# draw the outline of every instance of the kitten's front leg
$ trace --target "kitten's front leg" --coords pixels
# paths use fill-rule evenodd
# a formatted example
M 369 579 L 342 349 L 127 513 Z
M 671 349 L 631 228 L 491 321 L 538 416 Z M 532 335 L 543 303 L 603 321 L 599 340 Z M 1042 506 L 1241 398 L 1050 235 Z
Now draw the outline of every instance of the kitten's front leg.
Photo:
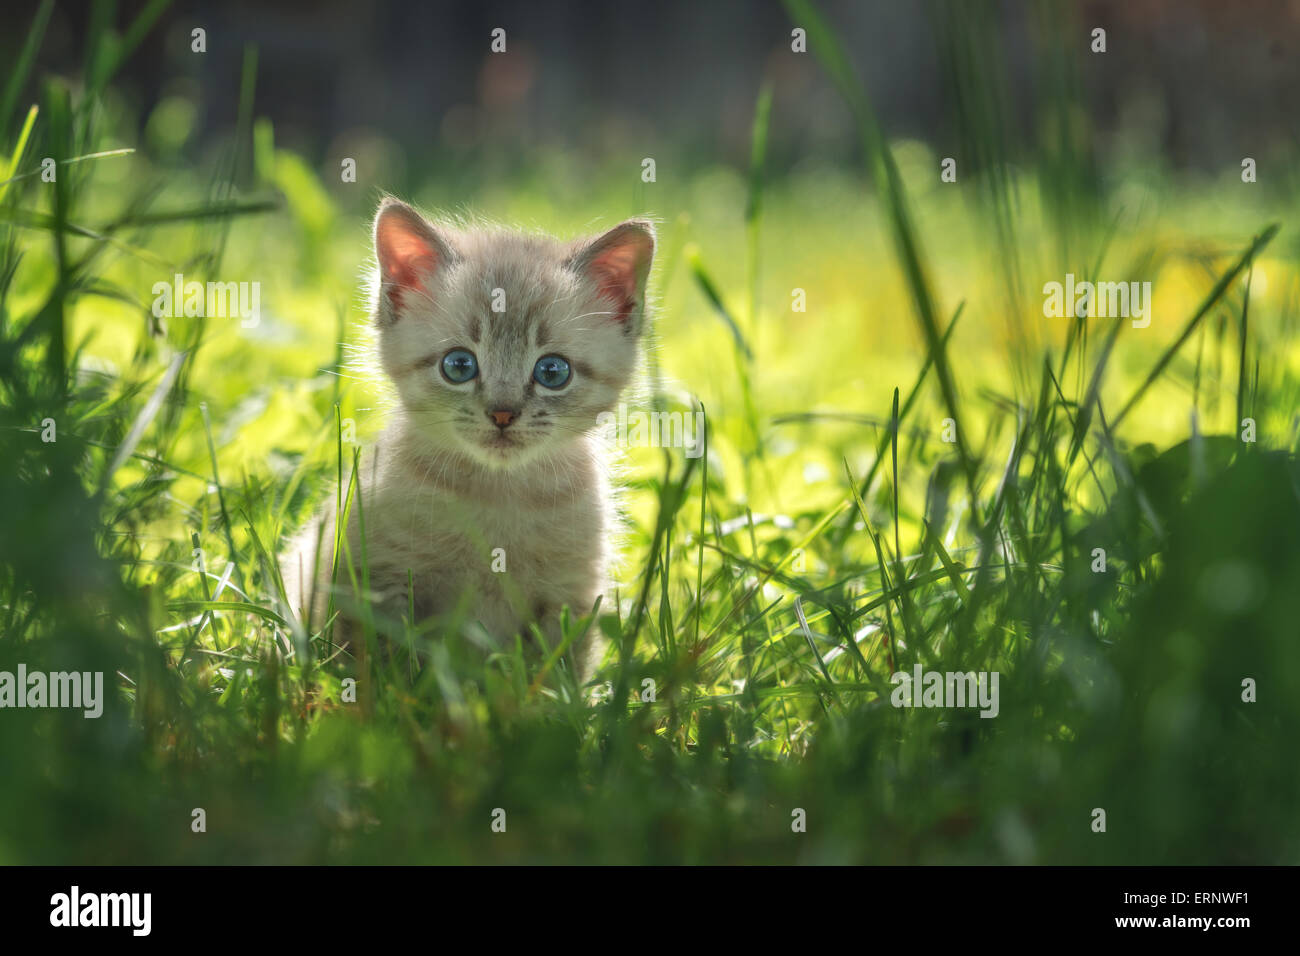
M 596 635 L 598 629 L 596 621 L 592 621 L 585 633 L 578 635 L 565 651 L 563 656 L 580 686 L 590 677 L 597 664 L 598 649 Z M 560 605 L 540 601 L 535 607 L 533 621 L 541 631 L 549 651 L 553 652 L 565 640 L 561 620 Z M 570 605 L 571 627 L 575 626 L 582 613 L 574 610 Z

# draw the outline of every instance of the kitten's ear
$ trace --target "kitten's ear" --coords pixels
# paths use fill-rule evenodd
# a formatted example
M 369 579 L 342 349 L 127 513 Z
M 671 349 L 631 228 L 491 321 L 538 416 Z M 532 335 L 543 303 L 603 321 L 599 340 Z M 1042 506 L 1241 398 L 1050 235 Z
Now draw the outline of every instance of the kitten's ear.
M 427 296 L 432 292 L 430 279 L 437 270 L 444 267 L 454 257 L 451 249 L 428 222 L 410 207 L 396 199 L 388 198 L 381 203 L 374 225 L 374 247 L 380 270 L 381 290 L 378 306 L 378 317 L 381 324 L 390 324 L 400 317 L 404 292 L 411 291 Z
M 649 220 L 633 219 L 619 224 L 604 234 L 581 245 L 568 260 L 569 265 L 595 283 L 601 296 L 614 305 L 613 319 L 622 324 L 628 333 L 639 333 L 644 310 L 646 280 L 652 263 L 655 241 L 653 224 Z

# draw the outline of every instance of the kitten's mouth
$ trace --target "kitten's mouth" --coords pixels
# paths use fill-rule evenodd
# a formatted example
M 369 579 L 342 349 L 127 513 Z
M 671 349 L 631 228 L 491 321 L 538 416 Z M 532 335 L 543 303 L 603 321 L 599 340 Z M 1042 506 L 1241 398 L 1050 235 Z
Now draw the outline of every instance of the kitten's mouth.
M 500 431 L 495 430 L 491 434 L 480 432 L 472 437 L 466 436 L 470 441 L 474 456 L 484 465 L 501 468 L 516 467 L 529 460 L 536 450 L 536 444 L 515 429 Z
M 512 434 L 505 432 L 499 432 L 485 439 L 482 444 L 486 448 L 498 454 L 505 454 L 514 449 L 521 447 L 522 443 Z

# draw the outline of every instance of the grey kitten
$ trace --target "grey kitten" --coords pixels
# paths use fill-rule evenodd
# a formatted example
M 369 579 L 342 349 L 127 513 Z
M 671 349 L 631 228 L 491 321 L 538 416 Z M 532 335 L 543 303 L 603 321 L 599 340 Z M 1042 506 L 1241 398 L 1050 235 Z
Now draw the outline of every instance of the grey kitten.
M 373 228 L 379 281 L 374 313 L 380 364 L 397 391 L 397 412 L 361 468 L 368 584 L 383 613 L 398 621 L 413 599 L 416 621 L 461 609 L 483 629 L 475 633 L 487 646 L 506 647 L 535 620 L 555 645 L 560 607 L 568 605 L 575 616 L 587 613 L 606 586 L 615 513 L 597 416 L 613 408 L 633 375 L 646 316 L 645 287 L 654 251 L 653 225 L 645 220 L 628 220 L 598 237 L 569 242 L 502 229 L 458 228 L 427 221 L 407 205 L 389 198 L 381 204 Z M 332 501 L 283 557 L 286 591 L 299 609 L 313 606 L 320 624 L 329 591 L 335 508 Z M 354 564 L 360 569 L 362 555 L 357 506 L 352 506 L 346 533 Z M 579 676 L 590 673 L 595 650 L 591 640 L 569 652 Z M 339 587 L 351 580 L 340 571 Z

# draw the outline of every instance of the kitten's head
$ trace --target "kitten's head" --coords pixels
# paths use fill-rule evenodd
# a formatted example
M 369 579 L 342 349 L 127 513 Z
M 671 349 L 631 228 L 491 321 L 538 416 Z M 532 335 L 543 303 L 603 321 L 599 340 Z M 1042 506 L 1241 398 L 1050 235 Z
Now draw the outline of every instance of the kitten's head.
M 568 242 L 501 229 L 457 228 L 429 222 L 405 204 L 388 198 L 381 204 L 373 229 L 380 284 L 375 314 L 383 367 L 394 383 L 411 424 L 434 447 L 456 450 L 492 468 L 512 468 L 579 438 L 597 427 L 597 415 L 612 408 L 635 369 L 639 339 L 645 320 L 645 285 L 654 250 L 653 226 L 646 220 L 628 220 L 596 238 Z

